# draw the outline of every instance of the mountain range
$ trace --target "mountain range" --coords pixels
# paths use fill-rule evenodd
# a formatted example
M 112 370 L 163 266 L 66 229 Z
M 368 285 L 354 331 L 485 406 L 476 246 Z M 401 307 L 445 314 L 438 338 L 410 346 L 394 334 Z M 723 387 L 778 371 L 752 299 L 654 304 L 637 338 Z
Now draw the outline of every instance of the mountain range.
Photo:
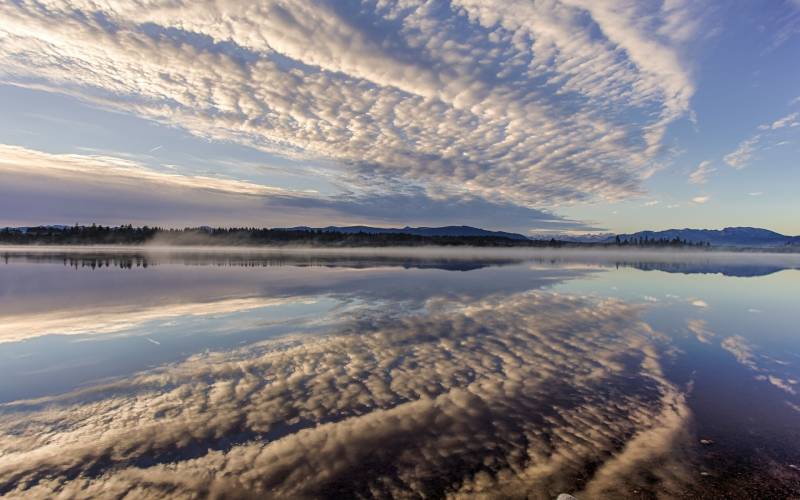
M 383 228 L 367 226 L 331 226 L 316 228 L 304 226 L 297 227 L 283 228 L 287 230 L 300 231 L 304 230 L 309 231 L 335 232 L 347 234 L 355 234 L 359 233 L 374 234 L 407 234 L 421 236 L 458 236 L 462 237 L 466 236 L 487 237 L 500 237 L 515 240 L 529 240 L 529 238 L 521 234 L 501 231 L 494 231 L 468 226 L 421 227 L 387 228 Z
M 778 247 L 788 245 L 800 245 L 800 236 L 788 236 L 767 229 L 748 227 L 729 227 L 719 230 L 683 228 L 658 231 L 642 231 L 634 233 L 616 235 L 612 233 L 577 235 L 535 235 L 530 237 L 517 233 L 489 230 L 468 226 L 420 227 L 386 228 L 367 226 L 331 226 L 316 228 L 300 226 L 285 229 L 344 233 L 349 234 L 359 233 L 376 234 L 409 234 L 423 236 L 482 236 L 501 237 L 517 240 L 548 240 L 552 238 L 563 241 L 586 243 L 615 243 L 617 236 L 623 241 L 652 240 L 670 240 L 677 239 L 692 243 L 706 243 L 716 247 Z
M 658 240 L 662 239 L 671 240 L 676 238 L 692 243 L 708 243 L 712 246 L 719 247 L 776 247 L 788 245 L 800 245 L 800 236 L 788 236 L 772 231 L 760 228 L 746 227 L 728 227 L 721 230 L 697 229 L 673 229 L 661 231 L 642 231 L 635 233 L 618 235 L 621 241 L 630 241 L 636 239 Z M 614 242 L 617 236 L 612 236 L 607 239 L 608 242 Z

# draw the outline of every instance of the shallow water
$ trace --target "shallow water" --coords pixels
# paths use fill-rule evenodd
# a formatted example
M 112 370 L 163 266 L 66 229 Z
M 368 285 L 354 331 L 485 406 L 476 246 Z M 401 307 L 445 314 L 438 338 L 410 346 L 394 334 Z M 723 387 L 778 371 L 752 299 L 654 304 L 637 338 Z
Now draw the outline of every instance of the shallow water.
M 408 252 L 283 252 L 0 249 L 0 494 L 22 497 L 85 496 L 178 497 L 195 495 L 295 498 L 419 497 L 552 498 L 567 492 L 579 498 L 787 498 L 800 493 L 800 267 L 793 256 L 690 254 L 438 251 Z

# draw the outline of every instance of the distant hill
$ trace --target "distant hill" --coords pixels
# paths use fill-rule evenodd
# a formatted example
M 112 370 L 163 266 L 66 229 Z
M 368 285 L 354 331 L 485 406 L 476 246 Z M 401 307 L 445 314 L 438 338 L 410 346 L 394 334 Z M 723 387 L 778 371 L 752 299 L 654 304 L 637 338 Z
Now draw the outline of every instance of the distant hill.
M 499 231 L 493 231 L 467 226 L 422 227 L 385 228 L 366 226 L 331 226 L 316 228 L 304 226 L 284 228 L 291 231 L 314 231 L 331 232 L 347 234 L 356 234 L 360 233 L 371 234 L 406 234 L 419 236 L 484 237 L 495 237 L 506 238 L 516 240 L 530 240 L 522 234 Z
M 706 243 L 716 247 L 778 247 L 788 245 L 800 245 L 800 236 L 788 236 L 765 229 L 749 227 L 729 227 L 721 230 L 695 229 L 673 229 L 661 231 L 642 231 L 635 233 L 618 235 L 621 241 L 633 241 L 645 239 L 650 240 L 672 240 L 676 238 L 691 243 Z M 608 242 L 614 242 L 616 237 L 612 236 L 607 239 Z
M 610 242 L 614 242 L 615 234 L 613 233 L 598 233 L 576 234 L 543 233 L 541 234 L 534 234 L 530 236 L 530 239 L 539 241 L 555 239 L 562 242 L 579 243 L 584 243 L 601 244 Z
M 33 226 L 25 227 L 27 226 L 19 227 L 14 227 L 0 228 L 0 230 L 12 230 L 17 231 L 21 233 L 26 233 L 30 231 L 43 228 L 47 229 L 62 230 L 69 228 L 71 226 L 59 224 L 51 224 L 53 225 L 37 226 Z

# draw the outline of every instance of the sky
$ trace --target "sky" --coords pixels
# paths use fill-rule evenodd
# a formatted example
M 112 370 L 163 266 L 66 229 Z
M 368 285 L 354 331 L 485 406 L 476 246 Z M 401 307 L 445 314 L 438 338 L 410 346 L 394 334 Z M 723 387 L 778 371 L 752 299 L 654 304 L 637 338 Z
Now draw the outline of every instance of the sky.
M 688 227 L 758 226 L 797 236 L 800 230 L 800 0 L 544 0 L 207 1 L 13 0 L 0 3 L 0 226 L 51 224 L 144 224 L 177 227 L 192 226 L 469 225 L 534 234 L 557 232 L 617 232 Z

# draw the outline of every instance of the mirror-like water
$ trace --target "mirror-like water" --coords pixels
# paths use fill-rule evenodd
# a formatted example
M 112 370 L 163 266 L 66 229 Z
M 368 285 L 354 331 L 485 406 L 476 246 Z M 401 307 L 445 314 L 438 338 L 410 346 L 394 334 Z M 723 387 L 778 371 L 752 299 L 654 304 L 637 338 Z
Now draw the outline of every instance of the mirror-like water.
M 0 494 L 29 498 L 105 496 L 160 497 L 205 496 L 303 498 L 414 497 L 554 498 L 566 492 L 580 498 L 786 498 L 800 492 L 800 262 L 794 256 L 630 253 L 626 254 L 425 251 L 421 252 L 240 252 L 34 251 L 0 250 Z

